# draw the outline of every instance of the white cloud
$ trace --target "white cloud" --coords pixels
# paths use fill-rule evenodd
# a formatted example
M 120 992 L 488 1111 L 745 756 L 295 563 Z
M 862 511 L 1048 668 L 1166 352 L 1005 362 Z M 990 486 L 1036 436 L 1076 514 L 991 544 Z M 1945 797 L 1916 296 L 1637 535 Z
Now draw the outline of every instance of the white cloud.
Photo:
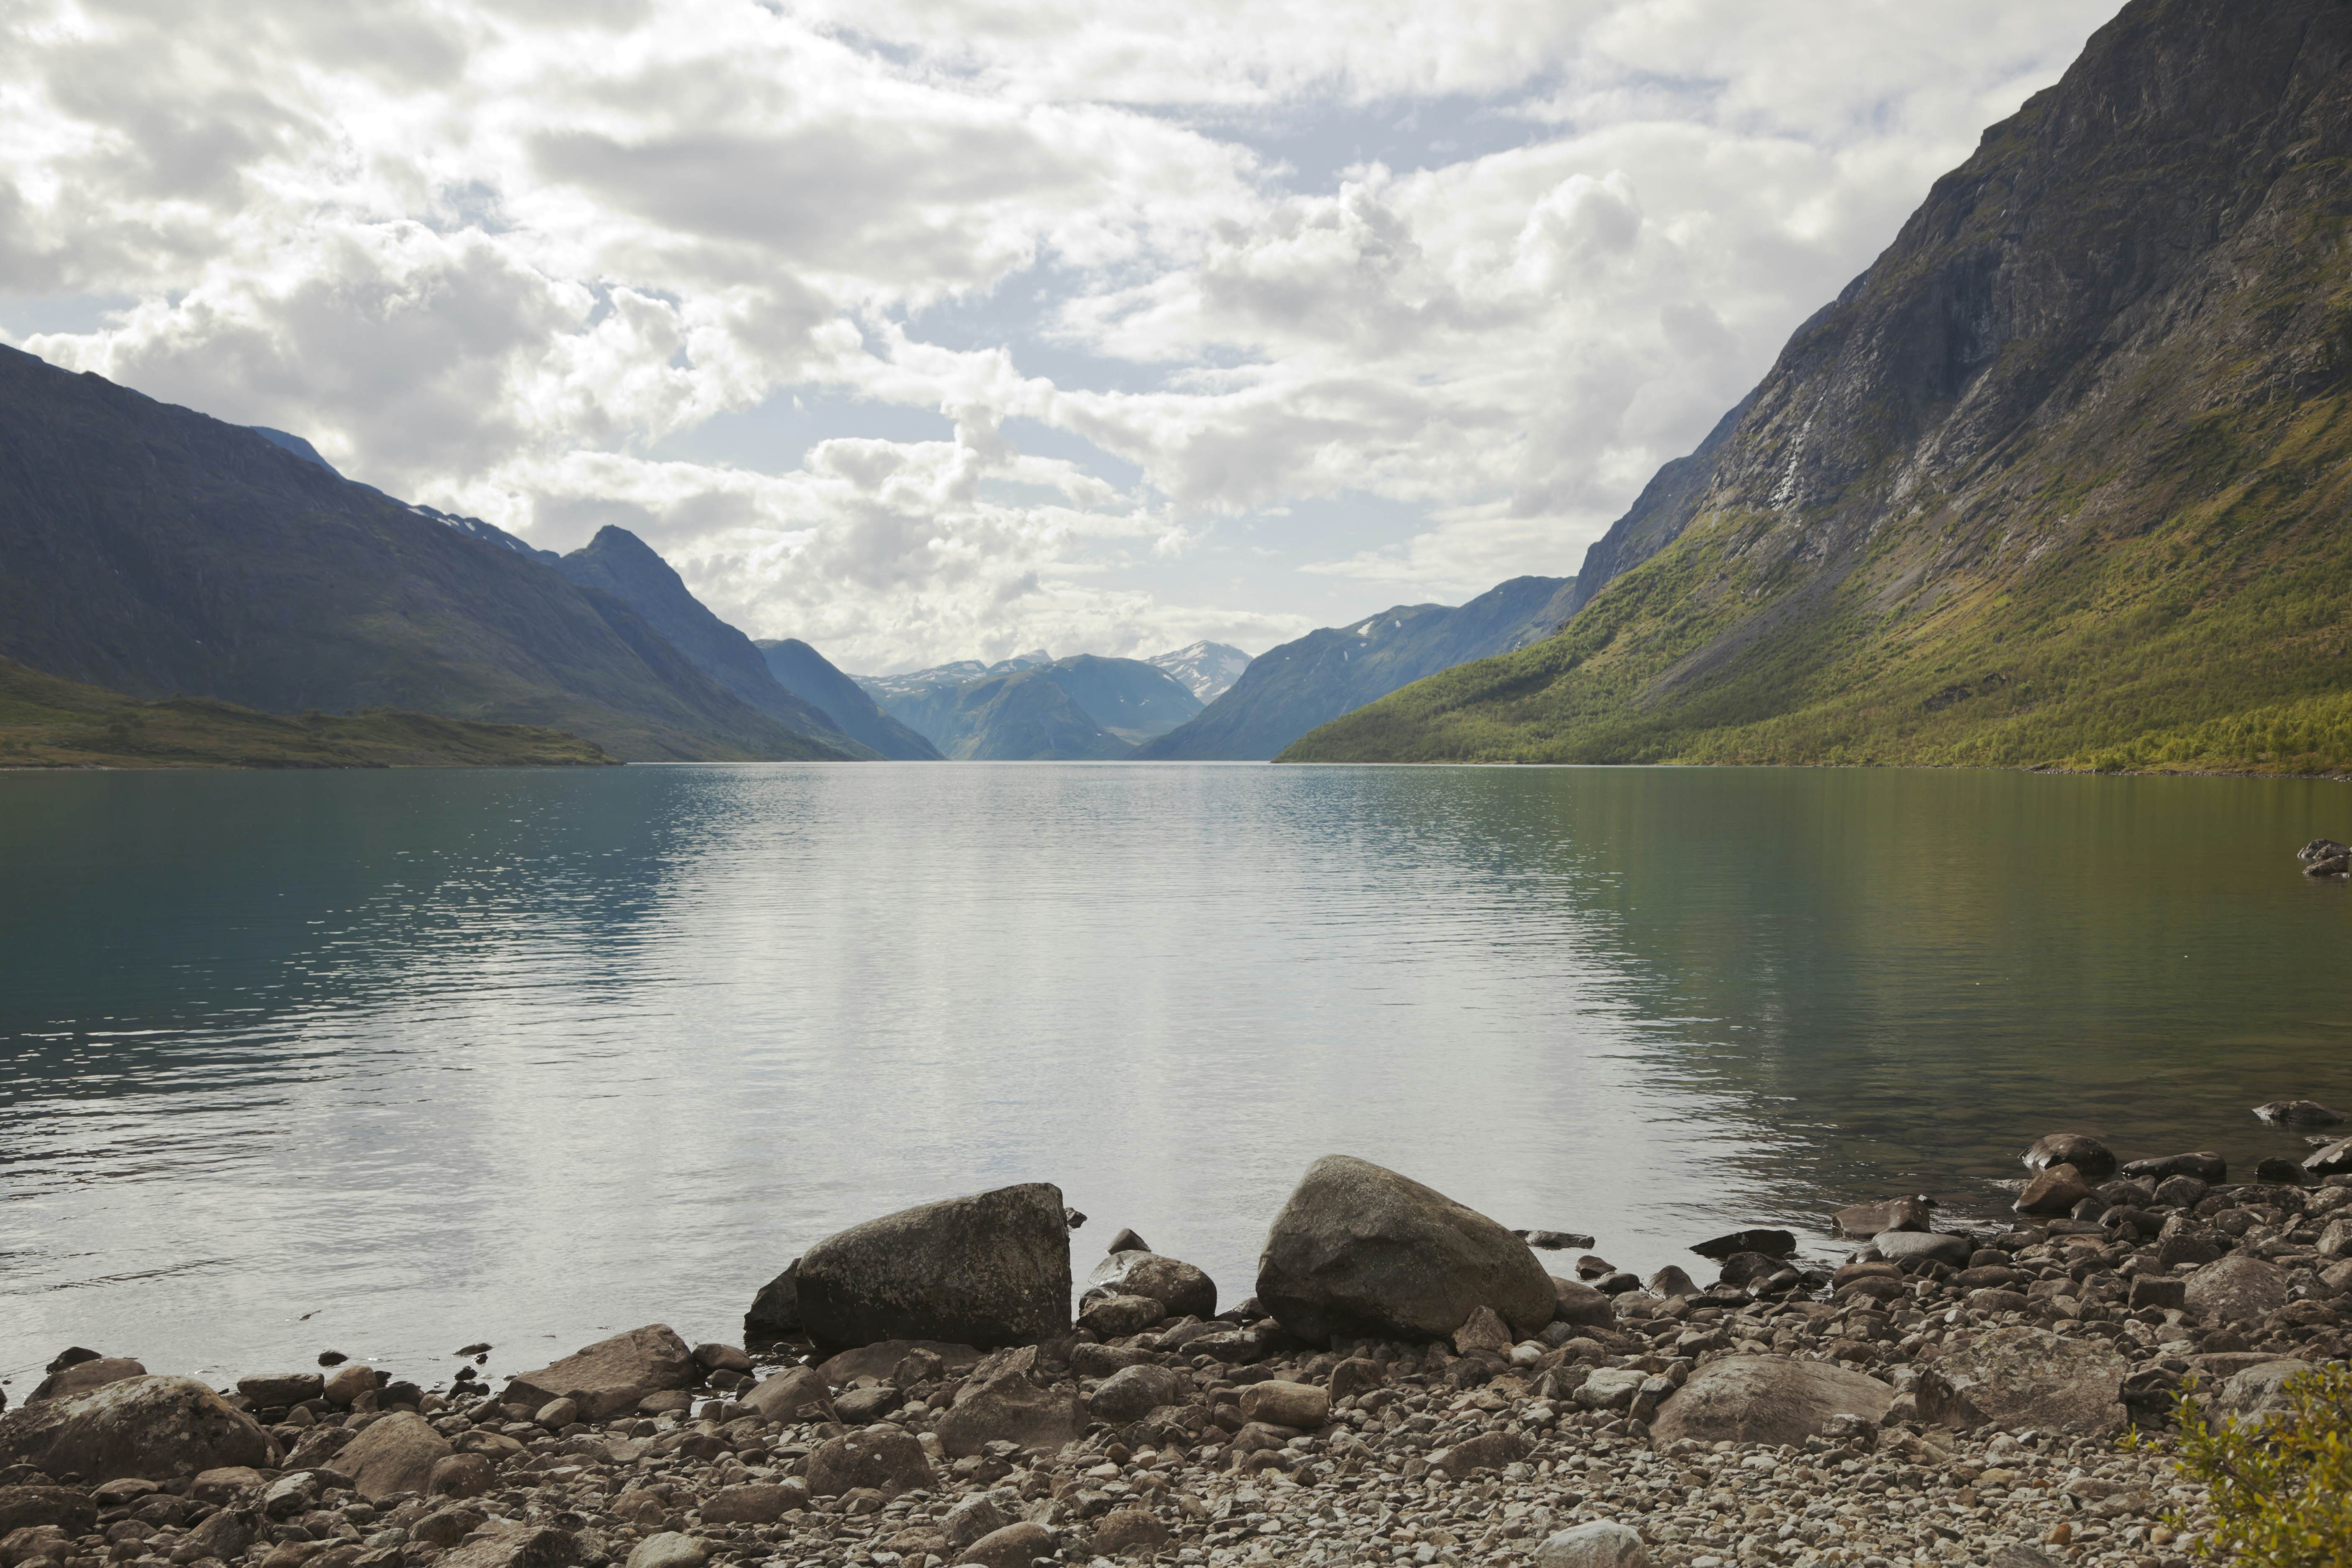
M 36 353 L 231 418 L 300 430 L 354 477 L 568 547 L 607 521 L 642 531 L 715 606 L 758 635 L 800 635 L 863 668 L 1034 647 L 1143 653 L 1209 636 L 1255 647 L 1402 599 L 1456 598 L 1522 572 L 1566 572 L 1660 462 L 1687 448 L 1763 370 L 1788 331 L 1859 269 L 1983 126 L 2055 76 L 2115 0 L 1818 0 L 1762 9 L 1730 0 L 1333 0 L 1167 6 L 929 0 L 765 5 L 740 0 L 394 0 L 361 9 L 310 0 L 0 0 L 0 331 L 18 303 L 131 299 L 95 331 L 15 336 Z M 790 412 L 799 394 L 832 408 L 937 410 L 953 437 L 911 440 Z M 756 433 L 762 472 L 664 454 L 731 420 Z M 1346 495 L 1377 500 L 1352 537 L 1319 504 Z M 1007 421 L 1055 441 L 1028 452 Z

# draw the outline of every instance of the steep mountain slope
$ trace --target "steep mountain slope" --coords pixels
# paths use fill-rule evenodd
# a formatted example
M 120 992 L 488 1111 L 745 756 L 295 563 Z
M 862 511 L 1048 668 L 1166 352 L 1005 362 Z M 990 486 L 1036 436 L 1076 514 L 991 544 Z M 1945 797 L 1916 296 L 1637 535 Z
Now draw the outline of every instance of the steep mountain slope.
M 1179 649 L 1151 657 L 1144 661 L 1164 670 L 1184 684 L 1202 704 L 1210 703 L 1230 688 L 1250 663 L 1250 656 L 1237 647 L 1202 640 Z
M 543 563 L 479 542 L 250 432 L 0 347 L 0 653 L 51 675 L 147 699 L 187 692 L 278 713 L 383 707 L 564 730 L 624 758 L 835 757 L 840 754 L 753 710 L 700 673 L 617 598 L 572 584 Z
M 1116 759 L 1129 754 L 1131 745 L 1097 724 L 1055 679 L 1052 667 L 1032 668 L 982 677 L 951 688 L 937 689 L 919 710 L 931 735 L 949 757 L 960 760 L 1003 761 L 1079 761 Z
M 746 704 L 797 731 L 847 755 L 867 759 L 879 754 L 837 730 L 825 714 L 777 682 L 760 652 L 741 631 L 723 621 L 695 598 L 673 568 L 633 532 L 610 525 L 600 529 L 590 543 L 558 559 L 557 570 L 576 584 L 610 593 L 630 606 L 697 668 Z
M 990 665 L 974 660 L 961 660 L 898 675 L 873 677 L 851 677 L 886 710 L 903 721 L 905 717 L 894 704 L 910 701 L 928 701 L 971 680 L 1051 665 L 1051 654 L 1040 649 Z
M 478 724 L 419 713 L 383 710 L 347 714 L 276 715 L 203 698 L 176 697 L 148 702 L 45 674 L 0 658 L 0 767 L 236 768 L 608 765 L 617 761 L 592 743 L 555 731 L 528 726 Z
M 940 760 L 940 752 L 926 738 L 885 712 L 867 691 L 808 645 L 796 639 L 770 639 L 754 641 L 774 681 L 823 713 L 835 729 L 889 760 Z
M 1202 710 L 1202 702 L 1175 676 L 1146 661 L 1081 655 L 1058 659 L 1051 668 L 1051 677 L 1076 706 L 1103 729 L 1131 744 L 1162 734 L 1187 721 Z
M 2067 72 L 1942 179 L 1879 261 L 1796 335 L 1734 422 L 1597 545 L 1590 575 L 1615 573 L 1553 640 L 1412 687 L 1301 740 L 1286 759 L 1861 762 L 2341 771 L 2352 762 L 2352 10 L 2343 0 L 2133 0 Z
M 1556 626 L 1573 580 L 1523 576 L 1506 583 L 1457 608 L 1431 605 L 1397 606 L 1347 627 L 1320 629 L 1255 658 L 1232 687 L 1189 723 L 1138 748 L 1139 760 L 1260 760 L 1272 757 L 1310 730 L 1435 671 L 1524 645 Z

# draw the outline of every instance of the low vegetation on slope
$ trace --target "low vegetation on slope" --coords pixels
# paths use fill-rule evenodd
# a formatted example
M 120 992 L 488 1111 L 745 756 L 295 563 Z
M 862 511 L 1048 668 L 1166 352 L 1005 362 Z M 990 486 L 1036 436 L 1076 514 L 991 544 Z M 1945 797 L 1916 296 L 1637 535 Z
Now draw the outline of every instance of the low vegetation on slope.
M 0 658 L 0 767 L 198 767 L 299 768 L 435 766 L 600 765 L 615 763 L 596 745 L 556 731 L 529 726 L 474 723 L 393 710 L 278 716 L 211 700 L 182 697 L 146 702 L 47 675 Z

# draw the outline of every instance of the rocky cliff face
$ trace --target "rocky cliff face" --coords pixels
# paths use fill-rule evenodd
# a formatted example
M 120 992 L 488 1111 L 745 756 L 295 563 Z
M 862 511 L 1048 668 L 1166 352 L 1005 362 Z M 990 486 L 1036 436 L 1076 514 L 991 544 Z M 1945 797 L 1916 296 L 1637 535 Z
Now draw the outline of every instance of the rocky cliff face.
M 1669 467 L 1587 558 L 1578 616 L 1550 644 L 1403 694 L 1302 746 L 1300 754 L 1815 760 L 2286 766 L 2352 752 L 2344 614 L 2352 448 L 2352 8 L 2338 0 L 2136 0 L 2093 38 L 2063 79 L 1986 134 L 1975 156 L 1939 182 L 1878 262 L 1794 336 L 1764 382 L 1695 455 Z

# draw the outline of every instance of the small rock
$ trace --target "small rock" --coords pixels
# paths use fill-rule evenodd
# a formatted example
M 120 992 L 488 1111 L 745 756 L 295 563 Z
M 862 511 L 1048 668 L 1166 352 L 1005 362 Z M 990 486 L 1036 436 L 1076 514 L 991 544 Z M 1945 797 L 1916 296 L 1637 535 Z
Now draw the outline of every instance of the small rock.
M 98 1510 L 89 1498 L 73 1489 L 44 1485 L 0 1486 L 0 1536 L 16 1530 L 42 1526 L 55 1527 L 76 1538 L 93 1531 Z
M 1536 1229 L 1519 1233 L 1529 1247 L 1548 1250 L 1558 1250 L 1574 1247 L 1590 1247 L 1595 1245 L 1595 1238 L 1588 1235 L 1544 1229 Z
M 1873 1242 L 1885 1260 L 1895 1263 L 1934 1261 L 1961 1268 L 1969 1263 L 1975 1248 L 1969 1237 L 1928 1232 L 1894 1231 L 1881 1232 Z
M 962 1549 L 1015 1521 L 1008 1507 L 1017 1505 L 1017 1494 L 1007 1491 L 971 1494 L 954 1504 L 941 1521 L 941 1527 L 951 1547 Z
M 145 1375 L 147 1368 L 134 1359 L 112 1357 L 85 1357 L 72 1362 L 47 1376 L 25 1400 L 27 1407 L 55 1400 L 74 1397 L 126 1379 Z
M 693 1363 L 707 1373 L 724 1371 L 748 1374 L 755 1370 L 753 1363 L 745 1351 L 739 1347 L 713 1342 L 697 1345 L 691 1353 Z
M 2095 1195 L 2086 1174 L 2070 1163 L 2061 1163 L 2043 1168 L 2029 1182 L 2012 1206 L 2016 1213 L 2028 1215 L 2062 1216 L 2070 1214 L 2075 1205 Z M 2108 1170 L 2114 1169 L 2111 1156 Z
M 938 1480 L 919 1440 L 902 1428 L 885 1424 L 828 1439 L 808 1457 L 806 1480 L 811 1497 L 836 1497 L 856 1489 L 871 1488 L 888 1495 L 914 1488 L 934 1489 Z
M 1662 1297 L 1693 1297 L 1701 1294 L 1701 1289 L 1686 1271 L 1675 1265 L 1668 1265 L 1654 1272 L 1646 1282 L 1650 1290 Z M 1608 1299 L 1597 1290 L 1591 1294 L 1605 1302 Z M 1556 1286 L 1567 1287 L 1570 1283 L 1555 1279 Z M 1560 1321 L 1574 1321 L 1562 1315 Z
M 1097 1299 L 1087 1304 L 1077 1319 L 1080 1326 L 1107 1340 L 1125 1338 L 1154 1327 L 1168 1316 L 1167 1307 L 1154 1297 L 1137 1295 L 1114 1295 Z
M 2352 1172 L 2352 1137 L 2324 1145 L 2305 1159 L 2302 1164 L 2303 1170 L 2312 1175 L 2324 1176 Z
M 1030 1568 L 1036 1558 L 1055 1556 L 1056 1549 L 1053 1534 L 1042 1525 L 1030 1521 L 1018 1521 L 989 1533 L 972 1543 L 955 1560 L 959 1563 L 978 1565 L 982 1568 Z
M 1088 1278 L 1089 1293 L 1148 1297 L 1161 1302 L 1167 1317 L 1192 1316 L 1206 1320 L 1216 1316 L 1217 1289 L 1213 1279 L 1197 1266 L 1140 1249 L 1117 1249 L 1097 1265 Z
M 376 1369 L 362 1363 L 346 1364 L 324 1380 L 322 1391 L 325 1398 L 334 1405 L 346 1408 L 351 1407 L 362 1394 L 374 1392 L 382 1383 Z
M 403 1410 L 373 1422 L 339 1453 L 337 1468 L 351 1476 L 355 1489 L 372 1502 L 398 1492 L 427 1493 L 436 1466 L 453 1452 L 447 1440 L 418 1415 Z
M 1501 1318 L 1489 1308 L 1481 1305 L 1472 1312 L 1467 1320 L 1453 1335 L 1454 1347 L 1458 1353 L 1468 1354 L 1474 1351 L 1506 1352 L 1517 1342 L 1517 1338 Z
M 2188 1176 L 2210 1184 L 2223 1182 L 2227 1179 L 2227 1162 L 2218 1152 L 2205 1151 L 2135 1161 L 2122 1166 L 2120 1173 L 2126 1178 L 2148 1178 L 2160 1181 L 2176 1176 Z
M 1148 1252 L 1152 1250 L 1141 1237 L 1131 1228 L 1122 1228 L 1112 1239 L 1107 1250 L 1107 1255 L 1114 1255 L 1127 1251 Z
M 1805 1437 L 1827 1433 L 1834 1417 L 1850 1415 L 1874 1426 L 1885 1414 L 1895 1394 L 1892 1387 L 1874 1377 L 1828 1363 L 1802 1361 L 1784 1355 L 1746 1354 L 1722 1358 L 1701 1366 L 1663 1405 L 1651 1427 L 1661 1445 L 1686 1437 L 1704 1442 L 1801 1444 Z
M 1855 1239 L 1868 1239 L 1887 1231 L 1926 1231 L 1932 1228 L 1931 1212 L 1936 1201 L 1923 1194 L 1842 1208 L 1832 1215 L 1832 1226 L 1838 1235 Z
M 511 1379 L 502 1398 L 508 1403 L 520 1403 L 535 1410 L 561 1397 L 573 1398 L 585 1419 L 602 1421 L 635 1409 L 645 1395 L 661 1390 L 683 1388 L 697 1381 L 697 1370 L 688 1345 L 666 1325 L 650 1325 L 596 1342 L 548 1366 Z
M 977 1372 L 959 1388 L 952 1406 L 937 1420 L 933 1428 L 948 1454 L 960 1458 L 980 1453 L 992 1443 L 1005 1442 L 1036 1452 L 1054 1452 L 1083 1434 L 1087 1414 L 1076 1394 L 1067 1388 L 1041 1388 L 1026 1375 L 1025 1364 L 1014 1360 L 988 1372 Z M 1024 1350 L 1018 1353 L 1034 1363 L 1034 1350 Z
M 1125 1367 L 1102 1382 L 1087 1402 L 1090 1417 L 1120 1426 L 1139 1419 L 1155 1408 L 1178 1402 L 1180 1386 L 1175 1373 L 1167 1368 L 1150 1363 Z
M 747 1482 L 723 1487 L 703 1500 L 699 1510 L 705 1523 L 765 1524 L 779 1521 L 786 1510 L 787 1492 L 782 1485 L 764 1482 Z
M 1329 1419 L 1330 1396 L 1327 1388 L 1301 1383 L 1272 1380 L 1245 1387 L 1241 1394 L 1240 1405 L 1244 1419 L 1313 1433 Z
M 706 1552 L 700 1542 L 681 1532 L 665 1531 L 648 1537 L 637 1544 L 626 1560 L 626 1568 L 697 1568 L 705 1561 Z
M 1550 1277 L 1555 1300 L 1553 1321 L 1580 1326 L 1602 1326 L 1615 1322 L 1616 1311 L 1610 1294 L 1585 1283 Z M 1695 1286 L 1684 1294 L 1698 1294 Z
M 479 1453 L 457 1453 L 436 1460 L 429 1472 L 424 1490 L 427 1496 L 466 1499 L 483 1496 L 497 1486 L 497 1473 L 488 1458 Z
M 554 1399 L 539 1407 L 532 1416 L 534 1423 L 551 1432 L 559 1432 L 563 1427 L 581 1420 L 583 1414 L 578 1401 L 569 1397 Z
M 239 1380 L 236 1387 L 253 1407 L 264 1409 L 289 1406 L 321 1397 L 325 1380 L 320 1373 L 311 1372 L 249 1376 Z
M 2060 1165 L 2072 1165 L 2084 1183 L 2103 1182 L 2116 1173 L 2117 1161 L 2111 1150 L 2097 1139 L 2083 1133 L 2068 1132 L 2049 1134 L 2038 1140 L 2021 1157 L 2028 1171 L 2044 1172 Z
M 2324 1126 L 2342 1123 L 2346 1119 L 2343 1114 L 2308 1099 L 2271 1101 L 2254 1108 L 2252 1112 L 2258 1119 L 2272 1124 L 2295 1126 Z
M 1537 1568 L 1648 1568 L 1650 1558 L 1640 1535 L 1633 1529 L 1612 1521 L 1594 1521 L 1549 1534 L 1537 1550 L 1534 1560 Z
M 1724 1235 L 1693 1246 L 1690 1250 L 1701 1257 L 1716 1261 L 1722 1261 L 1740 1253 L 1755 1253 L 1774 1258 L 1785 1258 L 1795 1253 L 1797 1242 L 1793 1233 L 1785 1229 L 1752 1228 Z
M 1152 1556 L 1168 1543 L 1172 1534 L 1168 1526 L 1143 1507 L 1130 1505 L 1116 1509 L 1097 1521 L 1093 1531 L 1093 1550 L 1099 1554 L 1114 1556 Z
M 2186 1282 L 2184 1293 L 2187 1310 L 2213 1323 L 2249 1323 L 2258 1321 L 2286 1302 L 2293 1281 L 2278 1266 L 2243 1253 L 2233 1253 L 2198 1269 Z

